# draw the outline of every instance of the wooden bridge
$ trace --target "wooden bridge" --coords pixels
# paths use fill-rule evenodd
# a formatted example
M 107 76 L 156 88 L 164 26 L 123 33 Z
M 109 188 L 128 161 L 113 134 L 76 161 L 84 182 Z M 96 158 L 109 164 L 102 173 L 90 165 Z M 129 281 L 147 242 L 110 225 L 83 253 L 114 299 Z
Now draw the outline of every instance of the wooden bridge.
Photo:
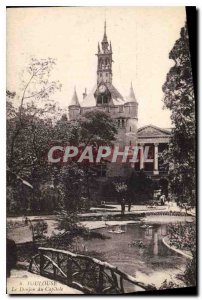
M 86 294 L 121 294 L 139 291 L 145 291 L 155 289 L 153 286 L 142 283 L 138 281 L 133 277 L 121 271 L 116 267 L 110 264 L 88 256 L 73 253 L 68 251 L 49 248 L 40 247 L 37 254 L 32 258 L 29 267 L 29 271 L 35 274 L 40 274 L 40 275 L 63 283 L 69 286 L 80 290 Z

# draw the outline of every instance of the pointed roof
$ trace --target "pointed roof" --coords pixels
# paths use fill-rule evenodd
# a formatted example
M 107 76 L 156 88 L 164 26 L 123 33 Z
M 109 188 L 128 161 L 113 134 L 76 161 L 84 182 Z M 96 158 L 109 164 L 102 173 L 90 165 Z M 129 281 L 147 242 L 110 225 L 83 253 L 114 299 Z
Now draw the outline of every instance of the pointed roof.
M 77 94 L 76 89 L 77 88 L 74 88 L 74 92 L 72 98 L 72 99 L 69 106 L 80 106 Z
M 108 48 L 108 44 L 109 45 L 107 38 L 106 29 L 106 19 L 105 21 L 104 28 L 104 32 L 103 39 L 101 43 L 102 44 L 102 48 L 105 52 Z
M 129 92 L 129 96 L 127 98 L 127 102 L 137 102 L 133 88 L 132 82 L 131 81 L 130 91 Z
M 104 28 L 104 32 L 103 41 L 101 42 L 107 42 L 108 43 L 107 39 L 106 30 L 106 21 L 105 19 Z

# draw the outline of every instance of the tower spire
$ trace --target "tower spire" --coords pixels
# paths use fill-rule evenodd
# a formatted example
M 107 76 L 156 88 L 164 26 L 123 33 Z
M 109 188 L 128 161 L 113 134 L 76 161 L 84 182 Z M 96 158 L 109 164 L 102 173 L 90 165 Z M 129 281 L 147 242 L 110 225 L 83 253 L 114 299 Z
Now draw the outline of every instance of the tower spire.
M 106 31 L 106 21 L 105 19 L 104 28 L 104 33 L 102 43 L 102 47 L 103 51 L 106 51 L 108 48 L 109 43 L 108 43 Z

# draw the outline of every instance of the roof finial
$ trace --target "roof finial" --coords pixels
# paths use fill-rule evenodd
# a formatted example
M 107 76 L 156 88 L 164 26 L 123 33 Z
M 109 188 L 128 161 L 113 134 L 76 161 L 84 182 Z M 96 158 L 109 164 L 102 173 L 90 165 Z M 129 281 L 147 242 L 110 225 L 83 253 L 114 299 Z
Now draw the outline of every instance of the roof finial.
M 104 34 L 102 42 L 102 48 L 104 51 L 108 49 L 108 42 L 106 32 L 106 20 L 105 18 L 104 27 Z

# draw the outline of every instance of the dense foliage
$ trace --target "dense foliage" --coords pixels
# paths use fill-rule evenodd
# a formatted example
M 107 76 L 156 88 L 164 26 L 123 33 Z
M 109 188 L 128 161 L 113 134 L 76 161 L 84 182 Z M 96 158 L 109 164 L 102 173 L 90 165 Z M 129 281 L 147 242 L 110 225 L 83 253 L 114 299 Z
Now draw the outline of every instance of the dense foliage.
M 163 86 L 164 100 L 165 107 L 171 110 L 171 119 L 174 126 L 172 133 L 172 138 L 169 146 L 169 150 L 166 154 L 165 163 L 169 163 L 170 167 L 170 173 L 169 175 L 172 192 L 176 195 L 179 203 L 187 203 L 192 206 L 195 205 L 195 139 L 196 135 L 195 120 L 195 103 L 194 90 L 190 57 L 189 44 L 187 25 L 186 25 L 181 29 L 180 38 L 175 43 L 168 57 L 173 60 L 174 64 L 167 75 L 166 81 Z
M 183 287 L 184 285 L 188 287 L 191 286 L 196 286 L 197 271 L 196 268 L 196 224 L 194 223 L 179 223 L 175 224 L 170 224 L 168 228 L 168 231 L 169 245 L 184 252 L 189 251 L 189 255 L 191 252 L 192 258 L 193 259 L 188 259 L 186 265 L 185 271 L 179 276 L 180 281 L 177 285 L 175 282 L 171 281 L 164 281 L 162 284 L 161 289 L 165 289 Z
M 115 139 L 116 127 L 113 121 L 107 114 L 97 111 L 90 112 L 80 118 L 77 122 L 71 123 L 68 121 L 67 116 L 52 98 L 53 94 L 62 88 L 59 82 L 51 80 L 51 72 L 56 63 L 54 59 L 49 58 L 38 60 L 33 58 L 25 70 L 21 93 L 19 96 L 14 92 L 7 91 L 7 200 L 7 207 L 8 213 L 13 214 L 48 212 L 63 210 L 70 212 L 89 209 L 91 189 L 95 188 L 96 183 L 94 179 L 96 174 L 96 170 L 95 166 L 85 165 L 79 164 L 73 161 L 65 164 L 52 164 L 48 162 L 48 152 L 53 145 L 61 145 L 64 147 L 68 145 L 96 145 L 103 144 L 108 145 Z

